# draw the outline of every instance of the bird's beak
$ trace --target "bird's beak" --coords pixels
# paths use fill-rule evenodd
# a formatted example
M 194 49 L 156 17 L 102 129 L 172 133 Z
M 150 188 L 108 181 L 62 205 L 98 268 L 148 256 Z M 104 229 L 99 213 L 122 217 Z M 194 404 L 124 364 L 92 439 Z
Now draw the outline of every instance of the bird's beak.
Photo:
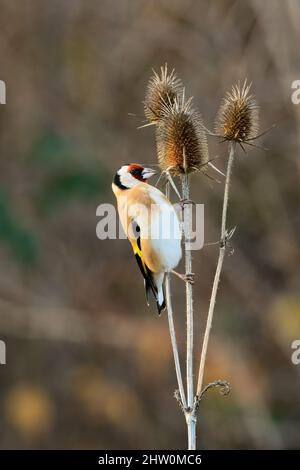
M 148 179 L 157 173 L 157 171 L 150 168 L 144 168 L 142 172 L 142 175 L 144 179 Z

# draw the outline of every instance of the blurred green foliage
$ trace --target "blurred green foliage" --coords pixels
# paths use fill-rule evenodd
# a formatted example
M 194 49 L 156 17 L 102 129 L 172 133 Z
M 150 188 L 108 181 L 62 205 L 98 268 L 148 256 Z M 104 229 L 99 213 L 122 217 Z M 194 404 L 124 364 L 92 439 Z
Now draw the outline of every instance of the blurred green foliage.
M 37 203 L 39 208 L 46 212 L 59 208 L 71 200 L 75 199 L 80 200 L 88 200 L 96 197 L 102 189 L 102 176 L 98 169 L 88 169 L 74 166 L 59 173 L 51 174 L 47 179 L 46 183 L 41 189 L 37 196 Z
M 70 146 L 65 138 L 57 133 L 51 130 L 45 130 L 34 145 L 30 155 L 32 162 L 37 165 L 46 169 L 53 166 L 57 167 L 61 167 L 62 165 L 66 165 L 71 158 L 70 150 Z
M 28 229 L 24 227 L 22 222 L 18 218 L 11 206 L 8 195 L 4 191 L 0 189 L 0 239 L 1 243 L 8 247 L 17 261 L 27 265 L 32 265 L 37 260 L 38 250 L 38 243 L 34 234 Z
M 31 162 L 44 170 L 44 177 L 35 195 L 35 202 L 38 209 L 45 213 L 58 209 L 62 209 L 67 203 L 73 200 L 81 201 L 95 199 L 103 190 L 106 174 L 103 164 L 100 161 L 95 164 L 86 165 L 85 158 L 77 155 L 77 149 L 65 138 L 54 132 L 48 131 L 39 139 L 32 152 Z M 89 162 L 91 158 L 86 158 Z

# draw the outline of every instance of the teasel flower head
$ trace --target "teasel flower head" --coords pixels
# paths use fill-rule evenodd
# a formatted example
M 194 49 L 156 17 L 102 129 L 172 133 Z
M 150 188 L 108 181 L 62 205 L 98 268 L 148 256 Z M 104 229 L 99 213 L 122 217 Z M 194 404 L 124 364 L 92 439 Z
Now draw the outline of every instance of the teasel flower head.
M 201 116 L 192 106 L 192 98 L 185 100 L 184 89 L 180 95 L 174 99 L 174 103 L 168 102 L 163 102 L 161 117 L 156 126 L 156 135 L 158 159 L 160 166 L 163 171 L 168 171 L 173 175 L 179 175 L 185 173 L 189 173 L 200 170 L 204 171 L 207 166 L 208 158 L 208 149 L 205 130 L 204 130 Z
M 224 138 L 224 140 L 235 141 L 241 143 L 252 140 L 257 136 L 259 128 L 259 115 L 258 117 L 259 108 L 254 97 L 250 92 L 251 85 L 245 81 L 242 87 L 239 82 L 237 85 L 233 86 L 231 92 L 228 92 L 222 102 L 217 115 L 215 127 L 216 134 Z
M 183 86 L 181 80 L 177 78 L 174 68 L 169 74 L 167 63 L 166 65 L 161 67 L 161 76 L 153 70 L 153 75 L 150 79 L 147 87 L 144 105 L 145 116 L 150 123 L 156 123 L 161 118 L 163 105 L 167 103 L 173 104 L 177 96 L 182 92 Z

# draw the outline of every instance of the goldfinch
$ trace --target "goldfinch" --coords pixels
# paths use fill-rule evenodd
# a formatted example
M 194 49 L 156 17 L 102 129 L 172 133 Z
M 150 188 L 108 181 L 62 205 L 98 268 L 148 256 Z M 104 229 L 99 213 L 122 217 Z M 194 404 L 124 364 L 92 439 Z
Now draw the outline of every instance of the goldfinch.
M 123 165 L 116 173 L 111 187 L 117 199 L 118 212 L 122 226 L 132 246 L 135 257 L 144 279 L 147 303 L 149 306 L 149 293 L 152 292 L 156 301 L 158 313 L 165 309 L 166 304 L 163 284 L 166 272 L 172 272 L 177 273 L 173 271 L 182 257 L 181 242 L 181 233 L 180 224 L 175 210 L 171 203 L 159 189 L 148 184 L 148 179 L 157 172 L 136 163 Z

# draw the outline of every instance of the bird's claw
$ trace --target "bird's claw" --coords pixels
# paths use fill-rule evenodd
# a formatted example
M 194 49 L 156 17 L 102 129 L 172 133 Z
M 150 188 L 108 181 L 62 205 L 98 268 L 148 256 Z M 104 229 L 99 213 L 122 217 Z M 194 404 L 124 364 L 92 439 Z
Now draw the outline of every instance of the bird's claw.
M 192 204 L 190 205 L 195 205 L 195 202 L 193 200 L 189 199 L 181 199 L 179 203 L 182 209 L 184 209 L 184 206 L 187 205 Z
M 193 273 L 188 273 L 184 275 L 183 276 L 184 281 L 192 285 L 194 284 L 194 282 L 195 274 Z

